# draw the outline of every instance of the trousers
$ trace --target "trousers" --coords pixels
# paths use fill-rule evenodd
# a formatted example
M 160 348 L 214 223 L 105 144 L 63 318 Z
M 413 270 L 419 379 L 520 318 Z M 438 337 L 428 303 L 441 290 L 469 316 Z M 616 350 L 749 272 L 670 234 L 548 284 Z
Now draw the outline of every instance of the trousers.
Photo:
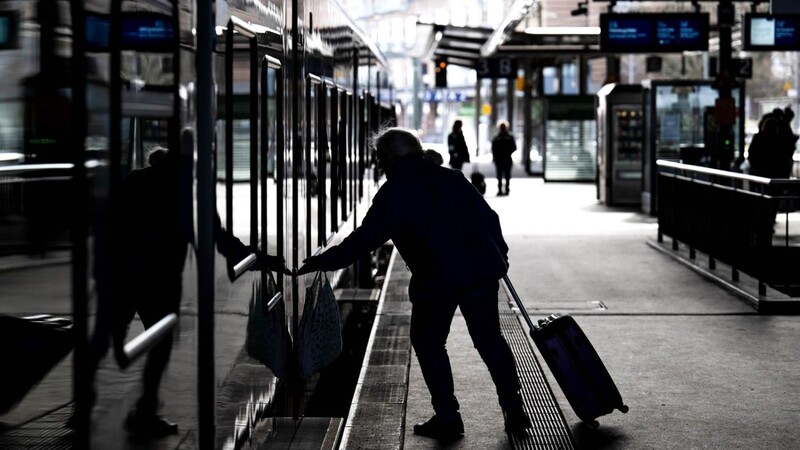
M 465 291 L 433 297 L 421 291 L 412 297 L 411 342 L 416 353 L 425 382 L 430 393 L 432 406 L 437 415 L 447 417 L 455 416 L 460 408 L 455 393 L 452 370 L 446 348 L 446 343 L 456 308 L 460 308 L 467 325 L 472 342 L 488 369 L 495 385 L 500 405 L 504 410 L 513 410 L 522 407 L 519 381 L 514 357 L 500 329 L 498 307 L 498 281 L 493 281 Z

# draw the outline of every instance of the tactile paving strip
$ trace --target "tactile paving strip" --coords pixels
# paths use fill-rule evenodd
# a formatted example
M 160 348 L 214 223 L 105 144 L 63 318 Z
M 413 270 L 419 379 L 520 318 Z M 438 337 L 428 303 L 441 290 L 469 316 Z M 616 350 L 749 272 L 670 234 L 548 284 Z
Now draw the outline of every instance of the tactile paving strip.
M 533 350 L 532 343 L 520 321 L 508 303 L 509 298 L 504 296 L 505 291 L 501 289 L 499 311 L 501 329 L 514 355 L 517 365 L 526 411 L 534 424 L 524 436 L 511 436 L 512 444 L 515 449 L 545 449 L 549 450 L 562 449 L 576 449 L 574 440 L 549 384 L 545 378 L 540 364 Z
M 72 436 L 75 431 L 65 426 L 74 411 L 74 403 L 69 403 L 42 416 L 17 427 L 0 430 L 0 449 L 49 449 L 56 450 L 73 448 Z

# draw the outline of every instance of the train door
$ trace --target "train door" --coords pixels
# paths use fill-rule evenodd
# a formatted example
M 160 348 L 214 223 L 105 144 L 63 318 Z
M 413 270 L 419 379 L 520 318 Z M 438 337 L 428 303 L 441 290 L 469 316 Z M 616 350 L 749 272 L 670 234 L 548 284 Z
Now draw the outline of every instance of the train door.
M 215 447 L 239 446 L 251 436 L 252 429 L 238 425 L 256 417 L 262 417 L 273 407 L 278 381 L 268 369 L 252 360 L 246 350 L 248 320 L 257 295 L 267 302 L 280 293 L 283 280 L 279 277 L 272 283 L 273 275 L 260 268 L 258 254 L 262 251 L 275 255 L 283 251 L 280 209 L 274 206 L 282 188 L 281 152 L 276 152 L 276 142 L 282 141 L 282 136 L 270 137 L 269 132 L 280 127 L 281 95 L 276 84 L 281 79 L 279 62 L 264 59 L 258 43 L 260 33 L 246 22 L 232 15 L 218 43 L 215 68 L 218 85 L 216 132 L 216 153 L 217 171 L 216 204 L 217 218 L 214 231 L 215 262 L 214 311 L 214 375 L 216 379 L 215 429 L 216 433 Z M 278 175 L 270 180 L 270 173 Z

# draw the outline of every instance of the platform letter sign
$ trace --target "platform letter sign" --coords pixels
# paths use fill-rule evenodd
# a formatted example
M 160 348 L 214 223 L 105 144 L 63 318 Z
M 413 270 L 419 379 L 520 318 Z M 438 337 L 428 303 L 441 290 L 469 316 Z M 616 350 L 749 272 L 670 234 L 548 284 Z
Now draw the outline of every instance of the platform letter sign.
M 479 79 L 486 78 L 517 78 L 517 60 L 510 58 L 490 58 L 488 59 L 478 59 L 476 67 L 477 76 Z

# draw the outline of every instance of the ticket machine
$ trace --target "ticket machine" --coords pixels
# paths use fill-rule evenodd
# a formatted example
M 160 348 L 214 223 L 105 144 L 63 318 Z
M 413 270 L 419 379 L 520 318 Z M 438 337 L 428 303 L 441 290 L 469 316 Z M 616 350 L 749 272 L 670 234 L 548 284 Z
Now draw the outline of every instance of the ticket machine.
M 597 94 L 597 119 L 598 141 L 597 164 L 598 175 L 597 182 L 597 198 L 601 203 L 609 205 L 637 205 L 641 203 L 644 134 L 643 105 L 643 88 L 639 85 L 627 85 L 612 83 L 604 86 Z

